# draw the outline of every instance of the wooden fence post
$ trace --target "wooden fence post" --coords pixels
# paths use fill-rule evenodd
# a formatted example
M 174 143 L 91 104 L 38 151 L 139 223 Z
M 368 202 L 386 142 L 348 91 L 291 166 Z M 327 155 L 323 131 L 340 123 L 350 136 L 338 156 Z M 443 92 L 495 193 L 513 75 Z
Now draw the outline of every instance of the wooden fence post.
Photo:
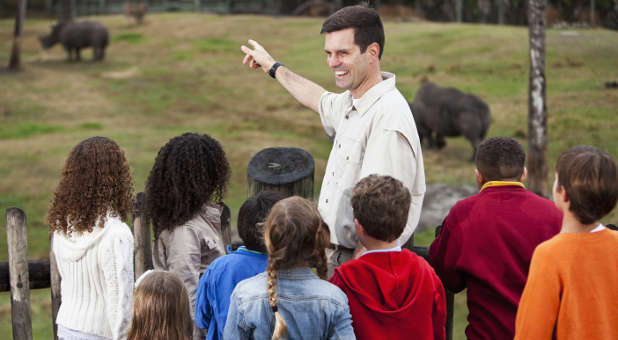
M 51 301 L 53 333 L 53 339 L 56 340 L 58 339 L 57 334 L 57 327 L 56 320 L 58 313 L 59 308 L 61 304 L 61 278 L 57 266 L 57 262 L 53 250 L 53 232 L 50 236 L 50 252 L 49 256 L 50 260 L 50 281 Z
M 150 224 L 145 212 L 145 208 L 146 200 L 145 193 L 141 192 L 137 194 L 133 212 L 133 227 L 135 247 L 134 248 L 134 271 L 135 279 L 139 278 L 145 271 L 153 268 L 152 259 Z
M 13 339 L 18 340 L 32 340 L 32 329 L 30 303 L 29 274 L 28 270 L 27 249 L 26 218 L 25 214 L 21 209 L 12 207 L 6 210 L 8 252 L 10 279 L 12 325 Z

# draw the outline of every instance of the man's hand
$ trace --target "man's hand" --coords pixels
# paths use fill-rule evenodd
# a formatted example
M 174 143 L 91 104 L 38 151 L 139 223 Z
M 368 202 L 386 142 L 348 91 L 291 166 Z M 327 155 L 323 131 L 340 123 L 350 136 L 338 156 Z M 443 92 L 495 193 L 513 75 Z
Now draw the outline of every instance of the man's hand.
M 242 64 L 247 64 L 248 63 L 251 68 L 261 68 L 264 72 L 268 72 L 272 66 L 276 62 L 270 55 L 260 44 L 253 40 L 248 40 L 248 42 L 253 48 L 253 50 L 248 47 L 244 45 L 241 46 L 241 50 L 245 55 Z

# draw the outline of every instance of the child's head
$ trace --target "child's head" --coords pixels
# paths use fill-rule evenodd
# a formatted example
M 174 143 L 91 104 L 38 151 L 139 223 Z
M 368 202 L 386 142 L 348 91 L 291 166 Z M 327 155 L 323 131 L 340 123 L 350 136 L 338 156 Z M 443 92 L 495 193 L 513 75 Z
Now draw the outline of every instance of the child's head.
M 411 199 L 411 196 L 407 188 L 403 185 L 401 181 L 389 176 L 369 175 L 358 182 L 353 190 L 351 200 L 355 218 L 369 236 L 378 240 L 387 242 L 391 242 L 397 239 L 403 231 L 407 222 Z
M 191 339 L 193 327 L 190 312 L 190 305 L 188 295 L 183 283 L 174 272 L 163 271 L 148 271 L 137 281 L 133 299 L 133 310 L 131 324 L 128 331 L 127 340 L 163 340 L 172 339 L 187 340 Z
M 152 219 L 155 236 L 165 229 L 171 230 L 189 220 L 207 203 L 216 203 L 222 199 L 230 174 L 230 168 L 224 152 L 219 142 L 209 136 L 192 133 L 186 133 L 172 139 L 160 149 L 146 183 L 146 196 L 148 216 Z
M 133 184 L 129 167 L 123 151 L 113 140 L 105 137 L 91 137 L 81 142 L 72 149 L 66 161 L 58 187 L 50 204 L 47 221 L 52 231 L 59 231 L 69 234 L 73 231 L 92 231 L 98 218 L 98 226 L 103 228 L 104 218 L 108 212 L 119 216 L 124 222 L 132 209 L 133 197 Z
M 479 146 L 476 156 L 477 180 L 478 184 L 481 185 L 488 181 L 522 181 L 525 177 L 525 152 L 521 144 L 512 138 L 506 137 L 491 137 L 482 142 Z
M 239 235 L 245 246 L 249 249 L 266 253 L 266 247 L 264 243 L 264 227 L 266 218 L 274 204 L 288 196 L 278 191 L 263 191 L 246 200 L 239 210 L 237 227 Z
M 275 286 L 277 278 L 277 270 L 303 266 L 315 267 L 319 276 L 325 280 L 327 269 L 325 250 L 330 244 L 330 235 L 328 227 L 323 221 L 314 205 L 306 199 L 297 196 L 293 196 L 282 200 L 276 203 L 267 217 L 265 231 L 265 241 L 268 252 L 267 285 L 270 305 L 275 313 L 276 325 L 273 335 L 273 339 L 278 339 L 287 333 L 287 328 L 283 319 L 277 311 L 277 299 L 275 291 Z
M 618 172 L 615 161 L 610 154 L 591 146 L 576 146 L 562 153 L 559 157 L 556 164 L 556 179 L 554 183 L 554 200 L 560 207 L 560 194 L 568 201 L 568 210 L 573 213 L 579 222 L 586 225 L 596 222 L 606 215 L 615 207 L 618 197 Z

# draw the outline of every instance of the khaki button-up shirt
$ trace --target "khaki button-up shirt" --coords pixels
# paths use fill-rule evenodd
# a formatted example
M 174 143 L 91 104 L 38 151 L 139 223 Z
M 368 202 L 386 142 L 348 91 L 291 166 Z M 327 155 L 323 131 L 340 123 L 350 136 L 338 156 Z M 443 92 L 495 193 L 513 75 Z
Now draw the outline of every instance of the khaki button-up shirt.
M 398 179 L 409 189 L 412 199 L 407 223 L 404 231 L 398 240 L 398 245 L 403 245 L 410 237 L 418 224 L 424 195 L 426 190 L 423 160 L 419 138 L 410 108 L 405 98 L 395 87 L 395 75 L 383 72 L 383 81 L 375 85 L 360 98 L 354 107 L 350 90 L 340 94 L 325 92 L 320 99 L 319 112 L 325 131 L 334 141 L 327 165 L 319 197 L 318 210 L 331 230 L 331 243 L 338 244 L 348 248 L 356 248 L 357 239 L 353 221 L 353 212 L 350 200 L 354 185 L 361 179 L 371 174 L 388 175 Z

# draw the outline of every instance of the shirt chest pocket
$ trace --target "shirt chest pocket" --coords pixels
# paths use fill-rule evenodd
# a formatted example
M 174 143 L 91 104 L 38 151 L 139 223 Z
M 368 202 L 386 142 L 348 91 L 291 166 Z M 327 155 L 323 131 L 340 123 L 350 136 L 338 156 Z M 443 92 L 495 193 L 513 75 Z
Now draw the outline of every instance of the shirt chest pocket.
M 359 139 L 343 135 L 338 137 L 335 143 L 334 147 L 336 148 L 337 158 L 337 167 L 339 172 L 343 171 L 347 173 L 351 170 L 360 168 L 360 164 L 362 161 L 363 149 L 363 145 Z

